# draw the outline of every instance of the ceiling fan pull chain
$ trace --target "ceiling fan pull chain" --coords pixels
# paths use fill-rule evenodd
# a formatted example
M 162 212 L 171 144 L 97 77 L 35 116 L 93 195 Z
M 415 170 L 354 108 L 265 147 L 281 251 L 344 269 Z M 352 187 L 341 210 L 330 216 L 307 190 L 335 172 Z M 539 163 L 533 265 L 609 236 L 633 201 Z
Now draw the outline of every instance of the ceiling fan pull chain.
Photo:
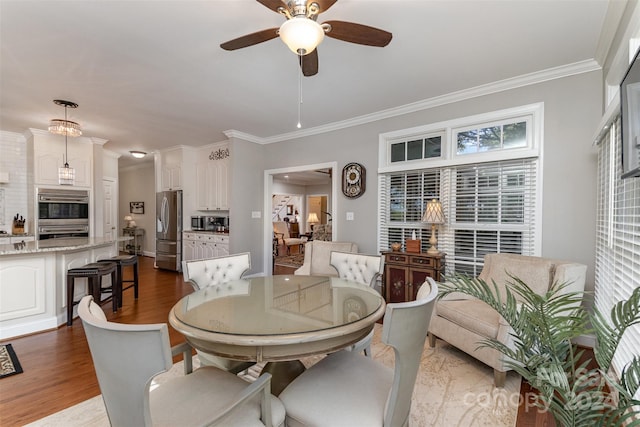
M 302 81 L 302 66 L 301 66 L 299 67 L 298 68 L 298 119 L 297 128 L 299 129 L 302 127 L 301 122 L 301 117 L 302 95 L 302 87 L 301 89 Z M 302 63 L 304 56 L 299 56 L 300 60 L 300 65 L 302 65 Z

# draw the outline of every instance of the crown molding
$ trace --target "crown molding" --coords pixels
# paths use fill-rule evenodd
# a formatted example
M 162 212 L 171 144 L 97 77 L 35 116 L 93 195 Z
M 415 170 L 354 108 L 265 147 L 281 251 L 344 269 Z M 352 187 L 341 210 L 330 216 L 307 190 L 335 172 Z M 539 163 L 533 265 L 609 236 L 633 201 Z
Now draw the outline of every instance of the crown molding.
M 369 123 L 433 108 L 444 105 L 501 92 L 566 77 L 600 70 L 601 66 L 594 59 L 590 59 L 523 75 L 490 83 L 400 106 L 320 126 L 264 138 L 234 130 L 228 130 L 223 133 L 229 138 L 233 137 L 260 144 L 267 144 L 285 141 L 324 133 Z

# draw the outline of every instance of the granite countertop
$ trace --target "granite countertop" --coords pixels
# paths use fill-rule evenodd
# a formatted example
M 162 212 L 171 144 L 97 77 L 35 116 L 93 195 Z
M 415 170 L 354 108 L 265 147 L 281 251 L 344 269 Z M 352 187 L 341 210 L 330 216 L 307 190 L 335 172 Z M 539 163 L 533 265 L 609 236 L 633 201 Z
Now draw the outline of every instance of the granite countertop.
M 34 253 L 55 252 L 61 252 L 89 248 L 114 243 L 121 240 L 107 239 L 103 237 L 92 237 L 88 238 L 82 237 L 59 239 L 50 239 L 37 241 L 33 241 L 21 243 L 7 244 L 0 245 L 0 255 L 9 255 Z
M 30 233 L 18 234 L 4 233 L 0 233 L 0 238 L 3 237 L 27 237 L 34 236 L 34 234 Z
M 185 230 L 182 232 L 187 233 L 194 233 L 209 234 L 228 235 L 229 235 L 229 231 L 219 232 L 221 231 L 202 230 Z

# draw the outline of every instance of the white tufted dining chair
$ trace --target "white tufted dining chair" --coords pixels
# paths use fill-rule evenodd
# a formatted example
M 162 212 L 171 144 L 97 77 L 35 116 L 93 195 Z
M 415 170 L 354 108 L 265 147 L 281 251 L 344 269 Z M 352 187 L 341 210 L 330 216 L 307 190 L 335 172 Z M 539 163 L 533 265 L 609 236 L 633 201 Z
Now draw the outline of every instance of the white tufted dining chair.
M 196 260 L 186 261 L 182 261 L 182 267 L 184 279 L 192 285 L 195 290 L 202 289 L 206 287 L 224 284 L 230 281 L 237 280 L 241 278 L 243 274 L 251 268 L 250 253 L 246 252 L 227 256 Z
M 196 291 L 206 288 L 216 288 L 221 296 L 225 294 L 246 293 L 245 283 L 232 284 L 228 283 L 241 279 L 243 274 L 251 268 L 250 252 L 226 256 L 182 262 L 184 280 L 190 283 Z M 237 361 L 216 356 L 196 350 L 202 364 L 217 367 L 235 373 L 241 372 L 252 366 L 254 362 Z
M 344 252 L 332 251 L 330 255 L 330 263 L 337 271 L 340 278 L 364 284 L 370 286 L 380 293 L 382 292 L 378 284 L 378 280 L 381 276 L 383 272 L 383 256 Z M 373 337 L 373 329 L 367 336 L 352 346 L 349 350 L 358 352 L 363 351 L 366 356 L 371 357 L 371 344 Z

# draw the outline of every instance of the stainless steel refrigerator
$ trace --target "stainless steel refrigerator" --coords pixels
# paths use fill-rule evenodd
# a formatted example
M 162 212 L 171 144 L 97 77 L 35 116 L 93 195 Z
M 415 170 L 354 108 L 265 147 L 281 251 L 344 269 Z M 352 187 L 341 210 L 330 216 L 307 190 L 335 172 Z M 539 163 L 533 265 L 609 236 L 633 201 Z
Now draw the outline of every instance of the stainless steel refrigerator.
M 156 250 L 155 267 L 175 271 L 181 271 L 182 251 L 182 190 L 168 191 L 158 192 L 156 196 Z

